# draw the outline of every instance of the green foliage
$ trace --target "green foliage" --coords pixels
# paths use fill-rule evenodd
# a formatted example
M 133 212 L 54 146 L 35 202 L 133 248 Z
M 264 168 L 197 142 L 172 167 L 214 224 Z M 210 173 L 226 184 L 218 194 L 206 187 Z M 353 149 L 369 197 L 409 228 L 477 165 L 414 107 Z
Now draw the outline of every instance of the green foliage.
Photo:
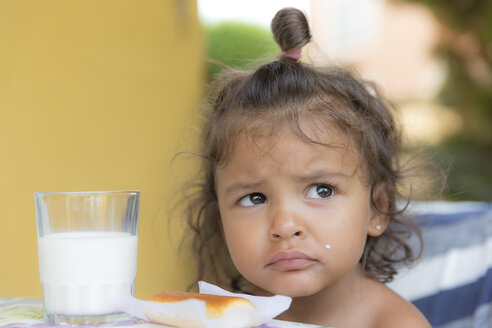
M 492 154 L 486 145 L 473 144 L 471 147 L 469 141 L 460 140 L 458 136 L 448 140 L 438 146 L 425 151 L 433 155 L 433 159 L 448 175 L 444 190 L 443 191 L 445 199 L 455 201 L 465 200 L 486 201 L 491 202 L 492 175 L 490 171 L 492 160 Z
M 218 24 L 209 26 L 205 26 L 205 30 L 208 58 L 218 61 L 230 67 L 237 68 L 245 68 L 262 60 L 266 59 L 271 60 L 277 55 L 280 50 L 275 42 L 271 33 L 268 29 L 253 25 L 234 22 L 223 22 Z M 208 78 L 210 79 L 216 74 L 220 72 L 220 68 L 215 64 L 209 63 L 207 69 Z
M 471 31 L 482 40 L 492 40 L 492 2 L 489 0 L 406 0 L 410 2 L 422 3 L 431 9 L 438 18 L 449 27 L 455 31 Z
M 461 132 L 445 141 L 438 147 L 437 151 L 442 154 L 445 162 L 449 161 L 451 166 L 449 172 L 447 198 L 455 200 L 473 200 L 492 201 L 492 1 L 488 0 L 404 0 L 408 2 L 420 3 L 429 7 L 446 29 L 446 34 L 436 50 L 436 54 L 447 64 L 448 72 L 446 81 L 439 95 L 439 100 L 446 106 L 453 109 L 461 116 L 463 123 L 463 128 Z

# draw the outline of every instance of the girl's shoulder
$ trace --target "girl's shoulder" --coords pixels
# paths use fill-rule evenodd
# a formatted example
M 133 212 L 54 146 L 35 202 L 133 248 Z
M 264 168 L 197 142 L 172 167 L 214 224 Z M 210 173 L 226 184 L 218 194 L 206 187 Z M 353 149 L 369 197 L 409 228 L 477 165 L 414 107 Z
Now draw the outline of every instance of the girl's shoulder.
M 385 285 L 381 284 L 378 292 L 379 298 L 379 302 L 375 302 L 374 317 L 374 327 L 383 328 L 389 327 L 410 328 L 430 328 L 431 326 L 421 312 L 411 303 L 403 298 Z

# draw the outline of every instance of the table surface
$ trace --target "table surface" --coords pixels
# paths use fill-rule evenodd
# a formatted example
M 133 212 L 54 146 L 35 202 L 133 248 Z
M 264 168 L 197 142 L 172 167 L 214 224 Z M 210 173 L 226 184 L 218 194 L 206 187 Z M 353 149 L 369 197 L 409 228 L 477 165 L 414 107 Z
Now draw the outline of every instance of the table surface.
M 40 328 L 57 327 L 56 325 L 52 325 L 44 323 L 43 314 L 42 303 L 40 299 L 19 298 L 0 298 L 0 326 L 12 328 Z M 99 327 L 115 327 L 138 328 L 162 328 L 163 326 L 149 323 L 136 318 L 130 320 L 112 324 L 107 324 L 99 325 Z M 276 320 L 272 320 L 266 324 L 261 326 L 260 328 L 322 328 L 324 327 Z M 66 325 L 64 326 L 57 326 L 59 327 L 67 327 Z

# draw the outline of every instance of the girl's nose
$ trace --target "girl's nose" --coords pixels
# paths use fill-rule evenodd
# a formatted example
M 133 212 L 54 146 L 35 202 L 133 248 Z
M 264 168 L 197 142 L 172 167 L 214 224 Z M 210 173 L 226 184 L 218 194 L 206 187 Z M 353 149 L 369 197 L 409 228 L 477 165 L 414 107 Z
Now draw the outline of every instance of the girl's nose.
M 270 233 L 270 240 L 276 241 L 284 239 L 297 238 L 302 238 L 305 236 L 306 232 L 301 220 L 292 208 L 286 208 L 280 208 L 272 211 L 272 217 Z

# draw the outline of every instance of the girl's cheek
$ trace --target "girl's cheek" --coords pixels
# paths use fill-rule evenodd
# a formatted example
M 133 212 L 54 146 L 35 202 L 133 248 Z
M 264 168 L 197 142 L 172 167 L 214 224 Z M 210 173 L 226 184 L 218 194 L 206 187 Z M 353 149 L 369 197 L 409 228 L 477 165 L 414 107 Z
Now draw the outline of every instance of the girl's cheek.
M 224 226 L 223 224 L 225 238 L 229 248 L 236 253 L 245 253 L 253 247 L 258 242 L 255 237 L 259 235 L 257 231 L 254 230 L 254 225 L 242 224 L 229 222 L 225 222 Z

